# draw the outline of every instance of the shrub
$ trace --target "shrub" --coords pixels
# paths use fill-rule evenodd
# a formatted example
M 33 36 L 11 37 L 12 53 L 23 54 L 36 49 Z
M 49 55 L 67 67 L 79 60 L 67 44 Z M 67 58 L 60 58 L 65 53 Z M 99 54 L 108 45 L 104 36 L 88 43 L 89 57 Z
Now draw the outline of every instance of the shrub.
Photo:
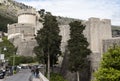
M 50 77 L 50 81 L 68 81 L 64 79 L 62 75 L 55 73 L 51 73 Z

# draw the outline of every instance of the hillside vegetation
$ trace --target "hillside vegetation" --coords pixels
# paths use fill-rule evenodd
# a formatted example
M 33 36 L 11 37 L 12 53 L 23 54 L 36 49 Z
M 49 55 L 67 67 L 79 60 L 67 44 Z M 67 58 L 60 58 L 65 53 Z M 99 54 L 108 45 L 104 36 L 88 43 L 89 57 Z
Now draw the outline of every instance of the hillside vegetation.
M 29 6 L 27 6 L 21 3 L 15 2 L 17 1 L 10 0 L 6 0 L 6 2 L 0 3 L 0 31 L 8 32 L 7 31 L 7 24 L 11 24 L 17 22 L 17 14 L 18 10 L 29 8 L 32 8 Z
M 8 32 L 7 31 L 7 26 L 8 22 L 10 24 L 17 22 L 11 18 L 10 18 L 3 16 L 0 14 L 0 31 Z

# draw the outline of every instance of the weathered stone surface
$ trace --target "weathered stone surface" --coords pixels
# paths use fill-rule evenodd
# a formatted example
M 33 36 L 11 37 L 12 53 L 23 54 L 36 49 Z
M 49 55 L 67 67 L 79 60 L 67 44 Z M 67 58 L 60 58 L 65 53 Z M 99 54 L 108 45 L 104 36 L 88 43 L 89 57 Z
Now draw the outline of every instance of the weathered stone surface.
M 120 37 L 117 37 L 115 38 L 103 40 L 103 53 L 107 52 L 107 50 L 114 47 L 115 45 L 120 46 Z

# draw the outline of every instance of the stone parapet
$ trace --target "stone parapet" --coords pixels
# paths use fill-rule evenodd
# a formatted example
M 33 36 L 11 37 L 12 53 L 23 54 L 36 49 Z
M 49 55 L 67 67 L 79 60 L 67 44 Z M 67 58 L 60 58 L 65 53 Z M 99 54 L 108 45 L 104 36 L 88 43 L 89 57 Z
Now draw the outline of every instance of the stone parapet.
M 25 9 L 19 10 L 17 14 L 19 15 L 17 16 L 24 14 L 29 14 L 36 15 L 36 10 L 33 8 L 29 8 L 31 9 Z
M 103 53 L 107 52 L 108 50 L 109 49 L 114 47 L 115 45 L 120 46 L 120 37 L 115 37 L 117 38 L 106 39 L 102 41 L 103 43 L 103 45 L 102 50 L 103 48 Z

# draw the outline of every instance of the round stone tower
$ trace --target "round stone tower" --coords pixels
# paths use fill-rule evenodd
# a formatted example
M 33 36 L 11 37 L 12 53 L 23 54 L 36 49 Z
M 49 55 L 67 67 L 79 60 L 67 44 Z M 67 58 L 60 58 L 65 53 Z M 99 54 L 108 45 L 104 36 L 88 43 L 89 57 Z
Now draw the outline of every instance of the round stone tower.
M 23 23 L 26 24 L 24 23 L 36 25 L 37 15 L 36 14 L 36 10 L 32 8 L 33 9 L 23 9 L 19 11 L 18 12 L 18 23 Z

